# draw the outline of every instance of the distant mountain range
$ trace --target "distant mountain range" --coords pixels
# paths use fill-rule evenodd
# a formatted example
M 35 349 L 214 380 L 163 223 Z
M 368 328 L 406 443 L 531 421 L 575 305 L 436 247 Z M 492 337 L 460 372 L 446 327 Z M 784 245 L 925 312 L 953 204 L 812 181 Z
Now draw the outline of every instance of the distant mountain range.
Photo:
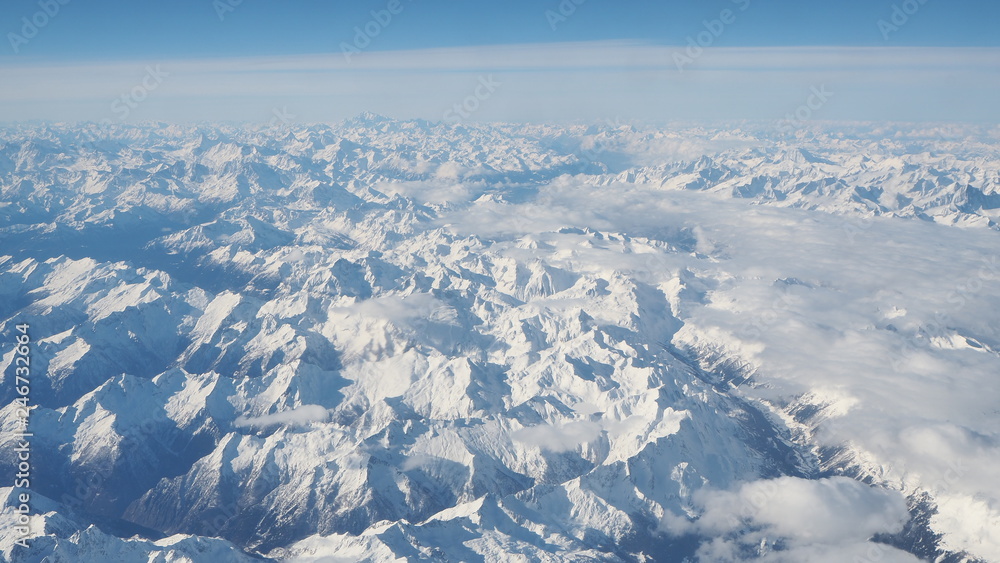
M 33 541 L 18 548 L 13 527 L 0 524 L 0 555 L 14 561 L 249 561 L 259 559 L 306 561 L 1000 561 L 1000 445 L 997 375 L 1000 371 L 1000 128 L 861 124 L 778 134 L 761 125 L 661 128 L 632 125 L 446 125 L 365 115 L 341 124 L 293 127 L 26 125 L 0 129 L 0 332 L 13 344 L 14 325 L 28 322 L 33 340 Z M 0 480 L 8 517 L 16 507 L 14 352 L 2 347 Z

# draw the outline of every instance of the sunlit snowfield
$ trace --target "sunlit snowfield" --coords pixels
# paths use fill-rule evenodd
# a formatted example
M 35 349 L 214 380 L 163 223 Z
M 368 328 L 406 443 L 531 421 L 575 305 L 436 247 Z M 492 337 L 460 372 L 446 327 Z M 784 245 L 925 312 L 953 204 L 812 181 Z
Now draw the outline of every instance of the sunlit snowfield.
M 816 125 L 792 136 L 750 123 L 711 127 L 443 125 L 363 116 L 339 125 L 245 130 L 229 127 L 11 127 L 0 132 L 0 333 L 29 321 L 36 341 L 32 423 L 38 537 L 27 560 L 153 557 L 242 562 L 256 556 L 305 561 L 407 560 L 484 561 L 1000 561 L 1000 391 L 1000 130 L 967 126 Z M 3 356 L 2 425 L 14 426 L 13 352 Z M 0 472 L 13 475 L 16 444 L 5 431 Z M 15 535 L 3 518 L 0 553 L 11 557 Z M 17 489 L 2 489 L 10 514 Z

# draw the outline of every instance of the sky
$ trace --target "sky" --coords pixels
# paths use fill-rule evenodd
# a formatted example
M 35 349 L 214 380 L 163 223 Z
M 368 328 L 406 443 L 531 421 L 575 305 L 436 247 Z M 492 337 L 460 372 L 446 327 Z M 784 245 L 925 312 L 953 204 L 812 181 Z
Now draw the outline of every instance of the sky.
M 649 1 L 565 0 L 474 2 L 403 0 L 353 1 L 175 0 L 168 2 L 49 0 L 6 0 L 0 8 L 0 121 L 50 120 L 307 122 L 340 120 L 368 110 L 391 117 L 454 121 L 579 121 L 617 119 L 682 120 L 770 119 L 795 124 L 813 120 L 996 121 L 1000 114 L 994 103 L 1000 82 L 1000 3 L 983 0 L 844 0 L 833 1 L 751 0 Z

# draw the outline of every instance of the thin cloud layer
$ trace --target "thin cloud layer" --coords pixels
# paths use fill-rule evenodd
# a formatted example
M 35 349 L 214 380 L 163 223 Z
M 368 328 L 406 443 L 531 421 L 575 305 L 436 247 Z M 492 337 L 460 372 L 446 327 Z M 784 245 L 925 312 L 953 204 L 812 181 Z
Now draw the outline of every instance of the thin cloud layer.
M 484 121 L 635 119 L 783 119 L 807 103 L 812 88 L 826 88 L 833 96 L 823 107 L 811 111 L 810 119 L 985 120 L 1000 117 L 990 95 L 1000 84 L 1000 50 L 993 48 L 707 48 L 692 65 L 678 70 L 673 58 L 679 47 L 619 42 L 583 42 L 366 52 L 348 61 L 339 54 L 187 60 L 178 59 L 70 64 L 24 63 L 14 58 L 0 59 L 0 73 L 10 87 L 0 93 L 0 120 L 228 120 L 267 122 L 277 113 L 297 122 L 334 121 L 371 111 L 401 118 L 445 119 L 448 111 L 472 98 L 474 111 L 460 112 L 463 120 Z M 484 80 L 493 85 L 488 97 L 476 97 L 478 87 Z M 976 83 L 977 88 L 952 88 L 953 83 Z M 163 81 L 150 88 L 149 71 Z

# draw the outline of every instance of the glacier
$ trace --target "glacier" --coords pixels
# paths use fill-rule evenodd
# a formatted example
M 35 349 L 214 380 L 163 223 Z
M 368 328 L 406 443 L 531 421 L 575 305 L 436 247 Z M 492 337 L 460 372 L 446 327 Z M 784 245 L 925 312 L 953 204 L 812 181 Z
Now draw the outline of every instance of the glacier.
M 788 135 L 764 123 L 658 126 L 642 124 L 443 124 L 366 114 L 339 124 L 290 126 L 26 124 L 0 128 L 0 334 L 29 322 L 34 340 L 32 538 L 29 549 L 17 546 L 12 524 L 18 489 L 5 480 L 0 556 L 10 561 L 1000 561 L 1000 415 L 996 374 L 1000 373 L 1000 128 L 974 125 L 814 124 Z M 0 476 L 16 474 L 14 352 L 2 349 Z

